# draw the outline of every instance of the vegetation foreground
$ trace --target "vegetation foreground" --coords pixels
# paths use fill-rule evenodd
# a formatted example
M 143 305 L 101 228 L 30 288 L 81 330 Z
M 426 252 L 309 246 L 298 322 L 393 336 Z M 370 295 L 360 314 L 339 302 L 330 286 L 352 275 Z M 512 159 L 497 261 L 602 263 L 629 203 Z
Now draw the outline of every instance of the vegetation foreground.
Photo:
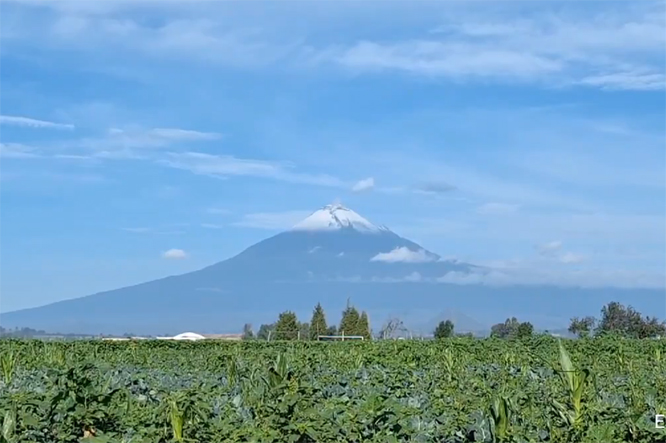
M 193 343 L 149 341 L 129 342 L 55 342 L 0 340 L 1 362 L 0 399 L 1 441 L 15 443 L 80 442 L 221 442 L 600 442 L 666 442 L 666 431 L 655 427 L 655 415 L 666 412 L 666 341 L 625 339 L 609 337 L 560 342 L 546 335 L 526 340 L 513 340 L 456 338 L 432 341 L 300 342 L 203 342 Z

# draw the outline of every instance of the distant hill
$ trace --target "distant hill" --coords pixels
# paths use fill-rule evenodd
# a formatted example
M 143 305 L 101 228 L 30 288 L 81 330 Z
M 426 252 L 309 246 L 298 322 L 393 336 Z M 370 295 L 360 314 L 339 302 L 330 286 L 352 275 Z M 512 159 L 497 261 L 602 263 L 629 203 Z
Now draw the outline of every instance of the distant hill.
M 347 299 L 370 314 L 373 329 L 377 332 L 384 320 L 399 311 L 411 326 L 429 334 L 441 319 L 451 317 L 460 332 L 484 329 L 511 316 L 531 321 L 541 329 L 566 327 L 569 318 L 576 315 L 596 315 L 604 304 L 614 301 L 633 306 L 645 314 L 663 315 L 664 290 L 632 289 L 589 289 L 548 286 L 499 286 L 442 284 L 438 280 L 454 271 L 457 275 L 482 274 L 491 270 L 473 264 L 447 260 L 383 226 L 375 225 L 350 209 L 339 205 L 329 205 L 315 212 L 293 228 L 251 246 L 236 256 L 197 271 L 34 308 L 0 314 L 0 322 L 5 328 L 24 327 L 65 333 L 104 334 L 175 334 L 185 331 L 204 333 L 231 333 L 240 331 L 244 323 L 272 323 L 280 312 L 288 309 L 296 312 L 301 320 L 308 321 L 314 305 L 321 301 L 330 321 L 337 321 Z

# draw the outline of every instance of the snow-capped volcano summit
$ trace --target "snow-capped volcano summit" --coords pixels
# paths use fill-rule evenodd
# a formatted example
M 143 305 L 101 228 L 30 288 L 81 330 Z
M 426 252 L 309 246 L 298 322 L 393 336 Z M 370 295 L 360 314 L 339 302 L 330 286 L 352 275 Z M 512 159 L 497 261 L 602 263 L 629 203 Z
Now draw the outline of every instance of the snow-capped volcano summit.
M 289 309 L 302 315 L 310 315 L 312 307 L 320 301 L 327 311 L 343 306 L 350 297 L 374 318 L 421 308 L 431 317 L 431 310 L 452 309 L 462 312 L 485 312 L 497 316 L 491 321 L 500 321 L 508 315 L 530 314 L 537 294 L 548 306 L 543 314 L 551 315 L 559 310 L 565 319 L 577 313 L 561 309 L 574 305 L 579 309 L 581 300 L 596 309 L 608 300 L 608 290 L 571 289 L 556 287 L 496 287 L 473 283 L 489 270 L 472 264 L 443 259 L 438 255 L 382 226 L 375 225 L 352 210 L 339 204 L 332 204 L 317 210 L 293 228 L 258 242 L 232 257 L 195 271 L 30 309 L 0 314 L 4 328 L 23 327 L 53 331 L 94 334 L 107 333 L 174 334 L 188 329 L 203 332 L 233 332 L 249 321 L 273 322 L 279 312 Z M 663 289 L 642 294 L 644 306 L 655 306 L 655 302 L 663 299 Z M 635 293 L 626 293 L 625 299 L 635 304 Z M 615 291 L 612 299 L 623 301 Z M 442 251 L 448 255 L 456 251 Z
M 326 231 L 344 229 L 353 229 L 360 232 L 373 233 L 389 232 L 388 227 L 375 225 L 352 210 L 338 203 L 334 203 L 326 206 L 316 211 L 293 227 L 291 231 Z

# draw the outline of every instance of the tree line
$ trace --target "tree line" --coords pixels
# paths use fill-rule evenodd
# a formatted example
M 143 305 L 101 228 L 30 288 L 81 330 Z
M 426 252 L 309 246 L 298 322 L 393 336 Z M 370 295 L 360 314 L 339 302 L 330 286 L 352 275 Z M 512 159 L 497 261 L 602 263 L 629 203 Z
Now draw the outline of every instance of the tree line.
M 367 340 L 372 339 L 372 332 L 368 315 L 365 311 L 359 312 L 357 308 L 348 303 L 342 315 L 339 325 L 328 325 L 323 307 L 318 303 L 314 309 L 310 322 L 300 322 L 293 311 L 286 311 L 281 313 L 276 322 L 269 324 L 262 324 L 255 337 L 251 324 L 244 325 L 243 339 L 277 340 L 317 340 L 321 336 L 360 336 Z
M 279 340 L 317 340 L 319 336 L 361 336 L 367 340 L 372 339 L 372 331 L 367 313 L 364 311 L 360 312 L 348 302 L 339 325 L 328 325 L 324 311 L 320 303 L 315 306 L 310 322 L 301 323 L 293 311 L 282 312 L 275 323 L 262 325 L 255 337 L 251 325 L 246 324 L 244 330 L 244 339 Z M 638 339 L 657 337 L 666 337 L 666 323 L 654 317 L 644 317 L 631 306 L 626 307 L 617 302 L 612 302 L 601 308 L 601 316 L 599 320 L 593 317 L 572 318 L 568 330 L 579 337 L 612 334 Z M 505 339 L 525 339 L 534 336 L 534 326 L 529 322 L 520 322 L 517 318 L 513 317 L 491 327 L 490 337 Z M 397 334 L 409 332 L 400 319 L 394 318 L 387 321 L 377 334 L 377 338 L 394 338 Z M 473 336 L 472 333 L 461 334 L 455 332 L 455 324 L 450 320 L 440 321 L 433 332 L 434 339 L 441 339 L 457 336 Z
M 626 307 L 618 302 L 612 302 L 602 308 L 600 320 L 590 316 L 582 318 L 575 317 L 571 319 L 568 331 L 582 338 L 607 334 L 613 334 L 627 337 L 640 339 L 658 337 L 666 337 L 666 323 L 657 319 L 656 317 L 643 316 L 631 306 Z

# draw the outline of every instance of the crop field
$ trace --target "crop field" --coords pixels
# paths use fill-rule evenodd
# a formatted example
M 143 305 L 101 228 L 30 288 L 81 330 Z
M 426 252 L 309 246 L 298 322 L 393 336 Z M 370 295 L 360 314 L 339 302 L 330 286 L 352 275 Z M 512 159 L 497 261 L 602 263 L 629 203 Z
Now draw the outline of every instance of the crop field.
M 559 442 L 563 443 L 666 442 L 666 430 L 655 427 L 655 415 L 666 412 L 666 341 L 601 338 L 559 342 L 548 336 L 524 341 L 455 339 L 437 341 L 313 342 L 101 342 L 0 341 L 0 398 L 1 442 L 21 443 L 108 442 L 140 443 L 185 442 L 217 443 L 228 442 Z

